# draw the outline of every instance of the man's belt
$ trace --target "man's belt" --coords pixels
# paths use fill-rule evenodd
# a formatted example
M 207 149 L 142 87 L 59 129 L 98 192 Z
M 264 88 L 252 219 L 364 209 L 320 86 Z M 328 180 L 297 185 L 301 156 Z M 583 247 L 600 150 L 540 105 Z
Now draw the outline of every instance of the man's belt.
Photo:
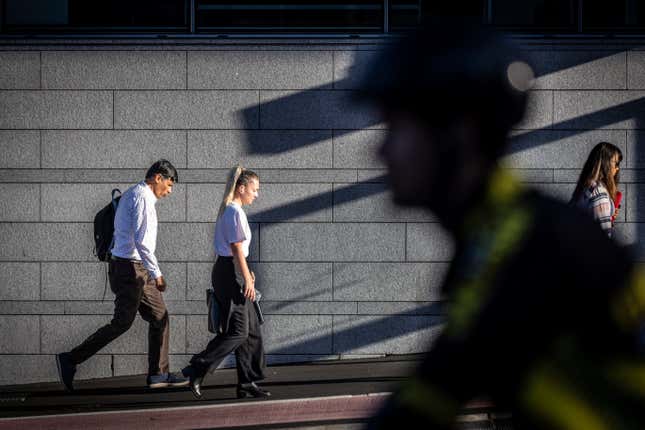
M 112 255 L 111 256 L 111 260 L 121 262 L 139 263 L 143 263 L 142 262 L 141 260 L 124 258 Z

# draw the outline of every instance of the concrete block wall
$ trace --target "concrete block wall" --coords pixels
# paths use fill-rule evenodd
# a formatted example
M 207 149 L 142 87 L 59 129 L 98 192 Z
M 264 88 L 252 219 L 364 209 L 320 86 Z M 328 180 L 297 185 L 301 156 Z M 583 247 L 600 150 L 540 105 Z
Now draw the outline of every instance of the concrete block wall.
M 375 153 L 386 129 L 371 109 L 351 103 L 358 76 L 383 41 L 259 41 L 247 42 L 208 41 L 196 44 L 60 41 L 39 45 L 17 41 L 0 45 L 0 322 L 0 385 L 56 380 L 54 354 L 69 349 L 109 319 L 113 309 L 111 290 L 105 291 L 105 268 L 92 254 L 92 218 L 108 200 L 111 188 L 124 188 L 142 179 L 147 167 L 158 158 L 169 158 L 179 169 L 180 180 L 171 197 L 158 202 L 160 225 L 157 255 L 170 286 L 165 296 L 171 316 L 171 364 L 176 370 L 207 343 L 205 291 L 210 285 L 213 225 L 228 169 L 238 161 L 261 175 L 260 199 L 248 210 L 254 237 L 250 259 L 264 297 L 266 320 L 263 330 L 269 362 L 423 352 L 440 328 L 439 288 L 452 254 L 451 240 L 428 213 L 393 206 L 383 180 L 384 170 Z M 638 45 L 616 46 L 600 40 L 580 44 L 524 42 L 538 74 L 527 117 L 514 132 L 506 162 L 525 181 L 561 198 L 568 198 L 587 153 L 596 142 L 607 139 L 624 149 L 623 190 L 627 194 L 620 220 L 621 241 L 640 243 L 644 154 L 639 149 L 645 100 L 645 58 Z M 79 379 L 145 373 L 146 325 L 139 318 L 130 331 L 80 367 Z

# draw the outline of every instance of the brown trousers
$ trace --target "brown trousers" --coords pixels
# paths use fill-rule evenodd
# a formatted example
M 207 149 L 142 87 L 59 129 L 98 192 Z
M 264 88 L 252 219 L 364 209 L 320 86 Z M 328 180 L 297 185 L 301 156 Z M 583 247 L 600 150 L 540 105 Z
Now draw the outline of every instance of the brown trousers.
M 100 328 L 82 343 L 71 351 L 71 358 L 74 363 L 78 364 L 88 359 L 109 343 L 127 331 L 133 323 L 138 311 L 143 319 L 149 323 L 148 338 L 148 361 L 149 365 L 148 374 L 153 375 L 169 372 L 169 318 L 162 294 L 156 289 L 155 282 L 144 267 L 142 263 L 117 260 L 110 260 L 109 265 L 109 276 L 111 289 L 115 295 L 115 306 L 113 318 L 110 323 Z

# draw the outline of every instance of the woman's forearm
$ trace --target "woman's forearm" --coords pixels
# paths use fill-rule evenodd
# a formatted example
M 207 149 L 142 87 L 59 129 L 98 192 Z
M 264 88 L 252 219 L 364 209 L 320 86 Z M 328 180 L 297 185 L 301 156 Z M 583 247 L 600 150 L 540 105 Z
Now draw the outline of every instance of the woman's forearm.
M 236 265 L 239 269 L 243 279 L 248 285 L 252 280 L 252 276 L 245 257 L 243 251 L 241 243 L 232 243 L 231 245 L 233 257 Z

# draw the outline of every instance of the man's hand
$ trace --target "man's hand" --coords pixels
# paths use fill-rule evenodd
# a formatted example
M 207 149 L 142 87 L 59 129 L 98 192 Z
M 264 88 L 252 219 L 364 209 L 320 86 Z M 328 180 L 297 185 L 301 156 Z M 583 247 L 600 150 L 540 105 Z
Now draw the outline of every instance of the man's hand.
M 158 291 L 163 292 L 167 289 L 167 285 L 163 276 L 161 276 L 155 279 L 155 281 L 156 287 Z

